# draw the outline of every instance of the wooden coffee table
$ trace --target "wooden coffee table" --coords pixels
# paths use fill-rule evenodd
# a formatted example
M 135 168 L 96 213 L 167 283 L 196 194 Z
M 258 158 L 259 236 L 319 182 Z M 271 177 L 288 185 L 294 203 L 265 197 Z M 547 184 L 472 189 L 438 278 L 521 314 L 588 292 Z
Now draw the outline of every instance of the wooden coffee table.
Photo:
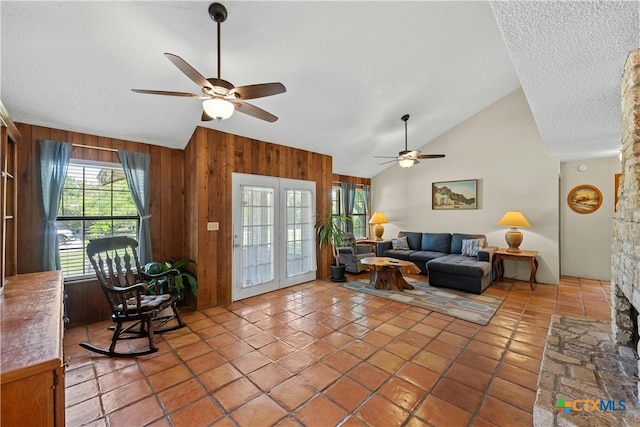
M 401 274 L 417 274 L 421 271 L 414 263 L 387 257 L 369 257 L 361 260 L 360 263 L 370 271 L 370 286 L 375 289 L 394 290 L 401 291 L 405 289 L 413 289 L 415 288 L 407 282 Z

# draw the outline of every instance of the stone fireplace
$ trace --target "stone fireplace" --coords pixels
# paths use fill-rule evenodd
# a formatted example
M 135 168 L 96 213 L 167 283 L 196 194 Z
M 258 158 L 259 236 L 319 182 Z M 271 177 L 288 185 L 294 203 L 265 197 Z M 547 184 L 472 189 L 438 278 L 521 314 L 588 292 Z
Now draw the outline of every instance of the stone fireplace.
M 619 189 L 619 197 L 613 224 L 611 297 L 612 313 L 611 330 L 616 343 L 630 347 L 638 353 L 638 313 L 640 309 L 640 48 L 629 54 L 624 70 L 621 85 L 622 127 L 622 172 Z

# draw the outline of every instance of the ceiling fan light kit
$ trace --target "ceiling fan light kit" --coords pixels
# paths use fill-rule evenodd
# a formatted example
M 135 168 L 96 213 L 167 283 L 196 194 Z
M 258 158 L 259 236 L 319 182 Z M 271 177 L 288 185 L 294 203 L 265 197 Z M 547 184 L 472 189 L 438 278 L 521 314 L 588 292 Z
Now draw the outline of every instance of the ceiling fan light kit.
M 218 121 L 227 119 L 232 116 L 235 109 L 234 105 L 230 102 L 223 98 L 218 97 L 214 97 L 214 98 L 203 101 L 203 109 L 206 114 L 210 117 L 218 120 Z
M 398 162 L 399 166 L 403 168 L 409 168 L 414 165 L 414 160 L 409 158 L 401 158 L 403 159 L 399 159 Z
M 377 158 L 390 158 L 395 159 L 380 164 L 384 164 L 393 162 L 397 161 L 400 167 L 407 169 L 411 167 L 415 164 L 419 164 L 420 163 L 418 159 L 442 158 L 446 156 L 443 154 L 435 154 L 431 155 L 425 154 L 421 154 L 421 151 L 417 150 L 408 150 L 407 145 L 407 122 L 409 118 L 409 114 L 406 114 L 401 117 L 401 120 L 405 122 L 405 149 L 399 152 L 397 157 L 375 156 Z
M 246 100 L 270 96 L 286 92 L 285 86 L 280 82 L 258 84 L 236 87 L 228 81 L 221 79 L 220 38 L 220 24 L 226 20 L 228 15 L 225 7 L 219 3 L 212 3 L 208 9 L 209 15 L 217 24 L 217 78 L 206 78 L 179 56 L 169 53 L 165 53 L 166 57 L 181 71 L 201 88 L 202 95 L 193 93 L 153 90 L 131 89 L 137 93 L 184 97 L 189 97 L 203 100 L 203 108 L 202 121 L 209 121 L 215 119 L 219 121 L 227 119 L 232 116 L 235 110 L 259 119 L 270 122 L 278 121 L 278 117 L 247 102 Z

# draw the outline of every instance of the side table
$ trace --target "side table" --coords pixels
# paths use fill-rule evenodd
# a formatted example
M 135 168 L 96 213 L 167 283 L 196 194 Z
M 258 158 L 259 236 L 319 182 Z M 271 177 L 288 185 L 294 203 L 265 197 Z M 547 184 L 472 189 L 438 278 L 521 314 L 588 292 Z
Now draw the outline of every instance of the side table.
M 356 242 L 356 244 L 368 244 L 371 246 L 372 250 L 372 252 L 376 254 L 377 257 L 377 243 L 380 242 L 373 239 L 357 239 Z
M 503 260 L 526 261 L 530 267 L 530 274 L 529 281 L 531 290 L 534 290 L 534 283 L 537 283 L 536 278 L 536 274 L 538 265 L 537 256 L 537 251 L 522 250 L 519 252 L 508 252 L 507 249 L 501 248 L 495 252 L 494 257 L 493 266 L 496 272 L 496 281 L 499 281 L 503 277 L 504 271 Z

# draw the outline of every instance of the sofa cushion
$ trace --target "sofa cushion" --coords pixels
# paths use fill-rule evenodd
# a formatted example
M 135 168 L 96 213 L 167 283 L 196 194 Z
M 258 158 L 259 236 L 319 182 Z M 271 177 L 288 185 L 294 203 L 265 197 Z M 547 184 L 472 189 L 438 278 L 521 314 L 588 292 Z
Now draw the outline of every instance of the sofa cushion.
M 407 238 L 407 236 L 403 236 L 396 239 L 392 239 L 392 248 L 398 250 L 406 250 L 410 249 Z
M 447 255 L 447 253 L 431 251 L 416 251 L 409 255 L 409 260 L 412 262 L 427 262 L 433 259 Z
M 435 271 L 451 274 L 480 278 L 491 274 L 491 265 L 489 262 L 477 261 L 476 258 L 459 255 L 455 255 L 451 254 L 431 260 L 427 264 L 428 272 Z
M 408 241 L 409 247 L 409 249 L 416 250 L 421 250 L 421 245 L 422 233 L 418 232 L 409 232 L 401 231 L 398 233 L 398 237 L 404 237 L 406 236 Z
M 390 249 L 385 251 L 383 255 L 378 254 L 378 256 L 390 257 L 394 258 L 408 261 L 411 254 L 417 251 L 412 250 L 404 250 Z
M 431 251 L 436 252 L 449 253 L 451 242 L 451 234 L 447 233 L 422 233 L 421 246 L 420 250 L 425 251 Z
M 477 257 L 479 249 L 485 247 L 485 239 L 481 238 L 482 239 L 463 239 L 462 244 L 461 255 Z
M 449 253 L 454 254 L 461 254 L 462 250 L 462 240 L 471 239 L 475 239 L 484 238 L 486 243 L 486 236 L 482 234 L 471 234 L 453 233 L 451 237 L 451 244 L 450 248 Z

